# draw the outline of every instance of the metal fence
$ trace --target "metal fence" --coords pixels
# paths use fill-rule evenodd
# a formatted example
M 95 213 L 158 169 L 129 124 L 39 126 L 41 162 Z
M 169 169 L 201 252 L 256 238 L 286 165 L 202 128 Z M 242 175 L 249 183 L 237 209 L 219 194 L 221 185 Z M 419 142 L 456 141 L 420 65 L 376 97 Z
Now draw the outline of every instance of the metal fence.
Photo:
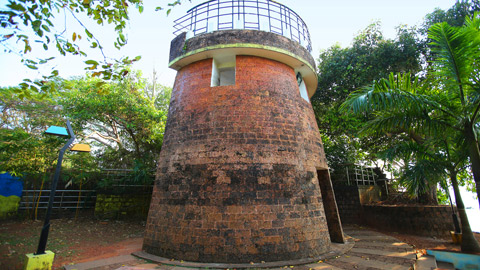
M 154 176 L 154 171 L 150 171 L 140 179 L 134 179 L 139 176 L 137 171 L 129 169 L 102 169 L 102 172 L 95 172 L 90 174 L 88 179 L 94 179 L 95 184 L 87 185 L 86 189 L 82 189 L 78 186 L 74 186 L 69 189 L 64 184 L 60 189 L 56 191 L 52 209 L 94 209 L 98 190 L 103 193 L 108 192 L 120 192 L 147 193 L 152 191 Z M 39 209 L 47 209 L 50 195 L 50 189 L 42 189 L 44 190 L 35 189 L 30 186 L 23 190 L 21 200 L 19 206 L 19 210 L 26 210 L 38 208 Z M 102 187 L 101 183 L 104 183 Z
M 189 10 L 186 15 L 174 21 L 174 36 L 184 32 L 191 32 L 194 36 L 205 33 L 219 30 L 238 29 L 245 29 L 260 30 L 275 33 L 286 37 L 299 43 L 311 53 L 312 49 L 310 35 L 307 26 L 300 16 L 289 8 L 277 2 L 268 0 L 212 0 L 196 6 Z
M 347 172 L 346 174 L 348 183 L 353 182 L 354 182 L 358 185 L 376 185 L 376 175 L 373 170 L 373 168 L 361 166 L 355 166 L 350 168 L 348 167 L 346 168 Z
M 377 185 L 378 176 L 377 175 L 372 167 L 368 167 L 359 165 L 346 165 L 343 169 L 343 171 L 332 174 L 332 179 L 336 182 L 343 182 L 343 184 L 350 185 L 362 186 L 371 185 Z
M 55 194 L 55 198 L 53 204 L 53 209 L 90 209 L 95 207 L 96 194 L 96 190 L 57 190 Z M 47 209 L 49 201 L 50 194 L 51 190 L 23 190 L 22 194 L 22 198 L 19 205 L 19 210 L 28 210 L 37 208 L 38 204 L 38 209 Z

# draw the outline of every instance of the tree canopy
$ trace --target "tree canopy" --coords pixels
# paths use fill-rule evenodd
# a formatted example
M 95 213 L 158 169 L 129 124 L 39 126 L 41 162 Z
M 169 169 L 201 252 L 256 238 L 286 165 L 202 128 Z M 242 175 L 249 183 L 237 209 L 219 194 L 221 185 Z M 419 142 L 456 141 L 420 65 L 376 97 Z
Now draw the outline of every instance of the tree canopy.
M 59 89 L 55 94 L 39 100 L 34 97 L 19 99 L 14 88 L 1 88 L 0 108 L 2 112 L 2 122 L 0 128 L 0 136 L 3 142 L 0 146 L 0 170 L 25 175 L 45 172 L 53 167 L 59 147 L 66 142 L 60 138 L 42 135 L 50 125 L 65 126 L 65 119 L 69 119 L 79 142 L 90 144 L 93 150 L 92 154 L 80 153 L 68 153 L 64 165 L 71 168 L 81 167 L 85 170 L 112 169 L 140 169 L 148 173 L 155 169 L 157 159 L 162 143 L 171 89 L 143 79 L 138 72 L 130 72 L 128 76 L 120 80 L 106 83 L 100 79 L 89 76 L 70 80 L 57 80 Z M 152 91 L 154 84 L 156 90 Z
M 352 46 L 345 48 L 335 45 L 320 53 L 318 61 L 318 88 L 311 100 L 326 149 L 327 159 L 333 172 L 340 170 L 343 165 L 357 162 L 366 159 L 374 160 L 378 158 L 367 156 L 383 149 L 391 140 L 395 140 L 395 136 L 388 138 L 375 137 L 359 138 L 356 134 L 361 127 L 364 116 L 343 115 L 339 113 L 339 106 L 351 92 L 362 86 L 370 84 L 374 80 L 380 79 L 392 72 L 412 71 L 416 72 L 420 70 L 421 64 L 420 56 L 422 52 L 417 45 L 419 41 L 414 30 L 403 27 L 397 28 L 397 36 L 394 40 L 384 38 L 380 29 L 381 24 L 377 22 L 370 25 L 353 40 Z
M 403 169 L 403 177 L 405 185 L 412 193 L 423 193 L 431 186 L 436 189 L 437 183 L 449 176 L 455 195 L 463 231 L 462 251 L 480 252 L 480 247 L 472 234 L 460 193 L 457 176 L 461 173 L 472 173 L 476 184 L 477 195 L 480 204 L 480 156 L 478 136 L 480 129 L 480 80 L 478 76 L 480 53 L 480 12 L 466 17 L 463 26 L 453 26 L 445 22 L 434 23 L 428 30 L 429 46 L 431 59 L 423 82 L 409 73 L 390 74 L 389 78 L 381 79 L 350 94 L 348 99 L 342 105 L 341 110 L 363 116 L 367 114 L 371 117 L 363 123 L 362 132 L 380 134 L 403 133 L 410 141 L 397 142 L 389 148 L 393 158 L 401 158 L 407 161 Z
M 103 49 L 105 45 L 102 36 L 102 32 L 92 30 L 92 25 L 111 25 L 115 34 L 114 47 L 119 49 L 127 44 L 128 38 L 126 27 L 130 17 L 130 13 L 135 10 L 141 13 L 144 11 L 144 5 L 142 0 L 114 0 L 102 1 L 80 0 L 8 0 L 7 4 L 0 10 L 0 43 L 4 48 L 4 52 L 18 54 L 22 59 L 22 63 L 27 67 L 34 70 L 47 63 L 59 60 L 54 57 L 36 57 L 32 55 L 32 51 L 39 50 L 47 51 L 55 50 L 62 56 L 70 55 L 87 57 L 87 49 L 94 49 L 100 52 L 102 59 L 92 58 L 85 60 L 85 69 L 91 72 L 92 76 L 101 78 L 105 80 L 116 80 L 128 73 L 128 65 L 140 60 L 140 56 L 131 57 L 127 56 L 119 59 L 111 59 Z M 20 84 L 21 98 L 35 92 L 51 92 L 55 90 L 54 85 L 47 82 L 59 75 L 60 71 L 53 68 L 49 74 L 43 74 L 43 78 L 37 81 L 26 79 Z M 73 31 L 62 23 L 68 19 L 76 22 L 81 30 Z M 181 3 L 180 0 L 172 0 L 164 4 L 169 7 L 166 11 L 168 16 L 172 7 Z M 21 49 L 17 48 L 16 43 L 24 44 Z M 163 10 L 163 7 L 157 6 L 154 10 Z

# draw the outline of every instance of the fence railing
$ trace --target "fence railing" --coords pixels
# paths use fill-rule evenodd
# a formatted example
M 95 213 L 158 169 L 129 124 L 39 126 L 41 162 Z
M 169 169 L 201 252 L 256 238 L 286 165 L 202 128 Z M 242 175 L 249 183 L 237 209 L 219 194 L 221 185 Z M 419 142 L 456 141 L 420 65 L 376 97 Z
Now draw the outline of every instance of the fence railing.
M 96 194 L 96 190 L 57 190 L 55 194 L 53 205 L 53 209 L 90 209 L 95 207 Z M 22 194 L 22 198 L 19 205 L 19 209 L 24 210 L 33 209 L 37 208 L 38 204 L 38 209 L 47 209 L 49 201 L 50 194 L 51 190 L 23 190 Z
M 362 186 L 369 185 L 377 185 L 378 176 L 373 169 L 375 168 L 358 165 L 346 165 L 341 172 L 337 172 L 332 175 L 332 179 L 336 182 L 342 182 L 343 184 L 350 185 Z
M 291 9 L 277 2 L 268 0 L 211 0 L 196 6 L 188 11 L 186 15 L 174 21 L 174 36 L 184 32 L 191 32 L 194 36 L 205 33 L 219 30 L 238 29 L 245 29 L 260 30 L 275 33 L 286 37 L 299 43 L 311 53 L 312 49 L 310 35 L 308 29 L 304 21 Z

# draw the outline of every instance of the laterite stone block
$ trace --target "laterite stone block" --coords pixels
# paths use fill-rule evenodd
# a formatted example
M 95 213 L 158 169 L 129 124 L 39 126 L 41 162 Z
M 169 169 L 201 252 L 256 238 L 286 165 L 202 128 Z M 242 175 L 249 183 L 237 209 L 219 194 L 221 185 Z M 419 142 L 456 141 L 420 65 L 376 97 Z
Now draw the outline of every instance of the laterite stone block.
M 212 59 L 201 60 L 185 66 L 178 72 L 173 90 L 164 140 L 160 157 L 143 247 L 146 252 L 163 257 L 202 262 L 218 262 L 241 263 L 288 260 L 316 257 L 329 250 L 330 242 L 317 175 L 317 169 L 327 167 L 322 143 L 311 105 L 301 97 L 294 70 L 286 64 L 260 57 L 250 56 L 236 56 L 236 85 L 211 87 Z

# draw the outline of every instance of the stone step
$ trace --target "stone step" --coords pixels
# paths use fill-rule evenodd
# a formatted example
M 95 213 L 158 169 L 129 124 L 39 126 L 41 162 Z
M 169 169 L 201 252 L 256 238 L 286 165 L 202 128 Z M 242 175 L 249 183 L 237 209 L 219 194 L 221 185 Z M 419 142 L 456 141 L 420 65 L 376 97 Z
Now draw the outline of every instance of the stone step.
M 395 242 L 399 242 L 399 240 L 395 238 L 389 236 L 383 235 L 364 235 L 366 236 L 361 236 L 355 237 L 357 236 L 351 236 L 353 237 L 359 241 L 375 241 L 390 242 L 394 243 Z
M 444 262 L 438 262 L 437 260 L 437 266 L 436 270 L 455 270 L 455 268 L 453 264 L 452 263 Z
M 354 235 L 357 236 L 362 236 L 379 235 L 383 235 L 383 234 L 376 232 L 372 231 L 358 230 L 343 230 L 344 232 L 345 233 L 352 236 Z
M 437 269 L 437 264 L 434 257 L 432 256 L 427 255 L 423 255 L 419 254 L 418 257 L 417 261 L 416 261 L 414 269 L 417 270 L 432 270 Z
M 416 254 L 412 251 L 407 252 L 403 252 L 384 250 L 377 249 L 357 248 L 356 246 L 350 250 L 353 252 L 367 254 L 371 254 L 385 256 L 402 258 L 411 260 L 415 260 L 416 258 Z
M 316 264 L 312 264 L 304 265 L 309 268 L 307 269 L 324 270 L 342 270 L 342 268 L 339 268 L 334 266 L 327 263 L 314 263 Z M 283 270 L 285 270 L 284 268 Z
M 359 241 L 355 243 L 355 247 L 362 248 L 373 249 L 388 250 L 393 251 L 408 252 L 413 251 L 413 247 L 407 244 L 400 242 L 391 243 L 385 242 L 365 242 Z
M 381 261 L 387 263 L 401 265 L 408 267 L 413 267 L 415 262 L 415 260 L 408 259 L 399 257 L 393 257 L 381 255 L 374 254 L 362 253 L 350 251 L 347 255 L 352 256 L 360 257 L 369 260 Z
M 375 268 L 373 269 L 406 270 L 410 268 L 407 266 L 391 263 L 375 260 L 371 260 L 368 258 L 364 258 L 357 256 L 352 256 L 346 255 L 335 259 L 335 261 L 339 261 L 345 263 L 349 263 L 351 264 L 355 267 L 349 269 L 358 269 L 365 268 L 370 269 Z M 333 261 L 329 261 L 328 263 L 335 265 Z

